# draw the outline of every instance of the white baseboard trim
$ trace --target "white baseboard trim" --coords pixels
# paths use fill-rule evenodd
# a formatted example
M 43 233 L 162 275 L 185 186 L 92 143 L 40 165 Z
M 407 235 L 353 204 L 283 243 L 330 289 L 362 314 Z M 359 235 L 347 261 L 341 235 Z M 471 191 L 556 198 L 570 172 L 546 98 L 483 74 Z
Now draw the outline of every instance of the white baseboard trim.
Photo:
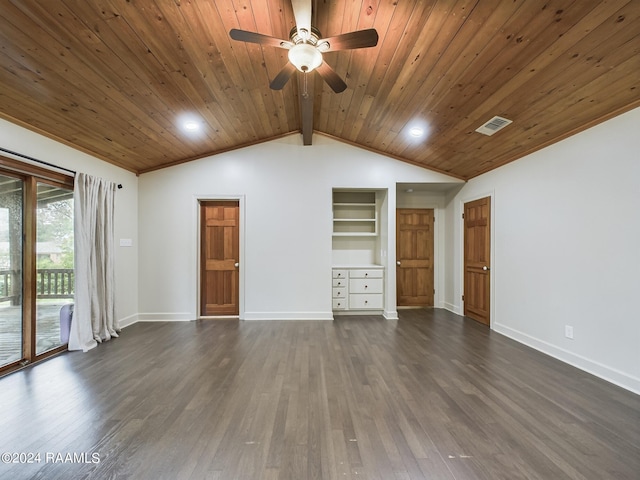
M 640 379 L 620 371 L 571 352 L 513 329 L 504 325 L 494 323 L 492 327 L 493 330 L 512 339 L 528 346 L 557 359 L 627 390 L 640 395 Z
M 194 321 L 195 319 L 194 314 L 187 312 L 163 313 L 142 313 L 138 314 L 138 322 L 150 322 L 185 321 Z
M 397 320 L 399 319 L 397 310 L 385 310 L 383 313 L 384 318 L 388 320 Z
M 252 321 L 255 320 L 333 320 L 333 312 L 245 312 L 242 320 Z
M 119 319 L 119 325 L 121 329 L 125 328 L 134 324 L 138 322 L 139 321 L 138 314 L 135 314 Z
M 455 314 L 459 315 L 463 315 L 462 310 L 461 312 L 461 307 L 456 305 L 445 302 L 443 308 Z
M 384 316 L 384 310 L 334 310 L 333 313 L 334 317 L 339 316 Z

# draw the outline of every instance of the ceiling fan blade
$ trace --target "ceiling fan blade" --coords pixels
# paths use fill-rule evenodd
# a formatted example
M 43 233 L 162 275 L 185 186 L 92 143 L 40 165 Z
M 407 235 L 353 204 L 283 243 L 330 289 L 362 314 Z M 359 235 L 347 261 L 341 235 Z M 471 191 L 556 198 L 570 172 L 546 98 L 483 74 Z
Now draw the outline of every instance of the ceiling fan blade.
M 296 22 L 296 25 L 299 33 L 302 30 L 306 30 L 307 36 L 311 31 L 312 5 L 312 0 L 291 0 L 293 10 Z
M 347 85 L 333 69 L 330 65 L 325 62 L 323 62 L 316 70 L 324 80 L 331 88 L 335 93 L 340 93 L 344 91 L 347 87 Z
M 291 76 L 296 70 L 295 66 L 289 62 L 287 63 L 270 83 L 270 88 L 274 90 L 281 90 L 289 80 Z
M 297 76 L 298 80 L 298 86 L 300 110 L 302 126 L 303 145 L 312 145 L 313 121 L 313 107 L 314 95 L 313 91 L 314 83 L 314 74 L 305 73 Z
M 334 51 L 351 49 L 366 48 L 376 46 L 379 38 L 376 29 L 366 29 L 342 34 L 318 40 L 319 49 L 323 42 L 327 42 L 329 45 L 328 49 L 323 47 L 321 51 Z
M 266 35 L 237 29 L 231 29 L 229 33 L 230 37 L 235 40 L 263 45 L 273 46 L 279 48 L 290 49 L 293 45 L 293 43 L 289 41 Z

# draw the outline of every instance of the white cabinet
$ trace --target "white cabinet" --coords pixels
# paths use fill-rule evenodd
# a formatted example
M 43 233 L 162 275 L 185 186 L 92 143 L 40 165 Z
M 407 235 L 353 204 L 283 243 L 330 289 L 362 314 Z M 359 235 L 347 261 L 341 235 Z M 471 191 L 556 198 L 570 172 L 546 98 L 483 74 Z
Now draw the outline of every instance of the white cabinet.
M 332 276 L 333 294 L 333 307 L 334 311 L 343 311 L 351 313 L 355 311 L 361 311 L 382 310 L 384 307 L 384 270 L 382 266 L 376 265 L 364 266 L 334 267 Z

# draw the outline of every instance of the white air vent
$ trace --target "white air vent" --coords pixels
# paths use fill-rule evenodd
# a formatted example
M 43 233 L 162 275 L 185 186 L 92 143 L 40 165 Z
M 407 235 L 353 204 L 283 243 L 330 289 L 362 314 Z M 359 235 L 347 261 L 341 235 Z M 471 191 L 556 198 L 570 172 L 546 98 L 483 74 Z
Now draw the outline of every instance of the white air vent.
M 502 129 L 513 122 L 503 117 L 495 116 L 484 124 L 475 130 L 477 132 L 486 135 L 490 136 Z

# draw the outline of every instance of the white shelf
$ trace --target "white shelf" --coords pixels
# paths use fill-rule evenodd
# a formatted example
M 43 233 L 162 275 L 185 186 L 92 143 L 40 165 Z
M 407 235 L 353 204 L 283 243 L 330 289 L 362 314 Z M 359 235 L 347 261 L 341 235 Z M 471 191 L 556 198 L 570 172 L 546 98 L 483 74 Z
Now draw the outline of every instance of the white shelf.
M 336 222 L 366 222 L 370 223 L 374 221 L 376 219 L 362 218 L 334 218 L 333 221 Z
M 338 203 L 334 202 L 333 204 L 334 206 L 343 207 L 366 207 L 371 208 L 371 207 L 375 208 L 375 203 L 347 203 L 341 202 L 343 203 Z
M 338 232 L 334 232 L 333 235 L 335 237 L 375 237 L 379 234 L 376 233 L 356 232 L 343 232 L 345 233 Z

